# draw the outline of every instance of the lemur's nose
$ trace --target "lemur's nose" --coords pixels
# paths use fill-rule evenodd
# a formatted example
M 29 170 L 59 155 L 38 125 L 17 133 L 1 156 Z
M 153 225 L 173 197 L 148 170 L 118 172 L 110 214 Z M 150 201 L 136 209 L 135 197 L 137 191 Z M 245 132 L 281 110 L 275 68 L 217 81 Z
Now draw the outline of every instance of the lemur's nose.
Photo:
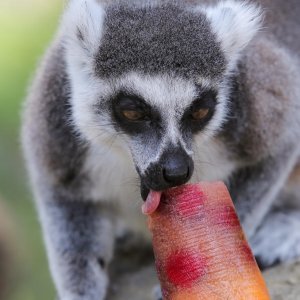
M 157 162 L 149 164 L 150 165 L 141 177 L 141 187 L 143 200 L 147 197 L 149 190 L 160 191 L 173 187 L 187 183 L 193 174 L 194 166 L 193 160 L 181 146 L 174 146 L 170 145 L 162 154 L 160 158 Z
M 172 186 L 174 186 L 186 183 L 190 178 L 192 174 L 193 168 L 192 160 L 189 156 L 182 152 L 176 152 L 166 155 L 163 164 L 163 176 L 165 181 Z
M 163 173 L 164 179 L 168 182 L 173 183 L 185 181 L 188 178 L 189 174 L 189 167 L 181 162 L 182 161 L 170 161 L 167 166 L 163 169 Z

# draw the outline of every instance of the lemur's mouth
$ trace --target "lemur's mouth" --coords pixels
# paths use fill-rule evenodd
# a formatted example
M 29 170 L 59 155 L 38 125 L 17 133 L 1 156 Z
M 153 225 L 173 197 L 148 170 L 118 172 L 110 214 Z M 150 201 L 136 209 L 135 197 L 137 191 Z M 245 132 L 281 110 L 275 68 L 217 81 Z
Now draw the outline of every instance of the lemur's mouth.
M 141 183 L 140 190 L 142 199 L 143 199 L 145 202 L 150 192 L 150 190 L 145 184 Z
M 159 191 L 149 190 L 149 192 L 145 201 L 142 207 L 142 210 L 143 214 L 149 215 L 155 212 L 158 207 L 160 203 L 162 192 L 163 191 Z
M 151 189 L 149 189 L 146 185 L 142 183 L 141 186 L 141 195 L 144 201 L 144 203 L 142 207 L 142 212 L 147 215 L 149 215 L 155 212 L 158 207 L 160 203 L 162 192 L 163 191 L 155 191 Z

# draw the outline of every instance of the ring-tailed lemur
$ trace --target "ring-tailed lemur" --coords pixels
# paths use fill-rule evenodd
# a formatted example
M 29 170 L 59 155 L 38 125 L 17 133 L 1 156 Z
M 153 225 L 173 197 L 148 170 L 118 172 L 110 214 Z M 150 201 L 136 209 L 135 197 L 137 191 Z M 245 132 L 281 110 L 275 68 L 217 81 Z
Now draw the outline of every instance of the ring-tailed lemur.
M 300 114 L 300 73 L 299 62 L 300 40 L 300 3 L 296 0 L 261 0 L 253 4 L 236 1 L 198 1 L 138 0 L 118 1 L 74 0 L 69 2 L 60 29 L 39 70 L 26 104 L 23 126 L 23 145 L 42 226 L 52 274 L 60 299 L 66 300 L 87 299 L 104 299 L 108 282 L 106 267 L 112 258 L 115 234 L 122 215 L 136 229 L 145 229 L 144 220 L 140 223 L 139 201 L 139 185 L 145 200 L 149 192 L 156 198 L 158 191 L 190 181 L 209 180 L 223 180 L 228 184 L 240 217 L 255 252 L 265 266 L 300 255 L 300 194 L 293 193 L 299 188 L 299 178 L 290 177 L 299 160 Z M 262 14 L 258 5 L 267 8 L 262 32 Z M 296 183 L 293 190 L 289 189 L 292 178 Z

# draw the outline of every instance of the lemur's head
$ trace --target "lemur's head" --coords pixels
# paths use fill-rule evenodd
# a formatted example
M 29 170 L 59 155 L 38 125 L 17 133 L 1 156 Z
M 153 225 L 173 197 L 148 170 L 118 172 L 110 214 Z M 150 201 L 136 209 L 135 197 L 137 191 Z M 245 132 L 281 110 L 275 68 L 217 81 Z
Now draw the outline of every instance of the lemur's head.
M 63 32 L 66 36 L 66 60 L 71 82 L 73 115 L 74 121 L 80 132 L 92 143 L 105 143 L 111 137 L 117 135 L 131 154 L 140 178 L 144 197 L 150 189 L 157 191 L 185 183 L 191 178 L 193 171 L 193 152 L 195 143 L 203 143 L 215 135 L 222 125 L 226 116 L 230 79 L 242 51 L 260 27 L 260 10 L 254 5 L 229 0 L 210 6 L 189 4 L 184 1 L 153 0 L 115 1 L 73 0 L 68 7 L 63 23 Z

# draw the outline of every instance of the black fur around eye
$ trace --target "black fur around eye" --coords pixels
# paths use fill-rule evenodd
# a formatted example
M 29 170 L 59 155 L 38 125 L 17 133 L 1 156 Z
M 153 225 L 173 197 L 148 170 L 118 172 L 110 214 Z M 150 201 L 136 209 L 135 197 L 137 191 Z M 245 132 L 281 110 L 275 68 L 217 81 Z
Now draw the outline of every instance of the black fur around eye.
M 187 131 L 191 131 L 193 134 L 203 129 L 212 117 L 214 113 L 217 102 L 217 93 L 212 90 L 208 91 L 204 91 L 200 92 L 198 97 L 195 99 L 191 105 L 185 112 L 182 119 L 182 130 Z
M 151 127 L 155 127 L 160 121 L 160 116 L 144 99 L 137 95 L 120 92 L 117 96 L 113 98 L 112 103 L 112 113 L 115 120 L 116 126 L 121 130 L 132 135 L 141 133 L 146 131 Z
M 120 93 L 112 100 L 113 110 L 117 118 L 121 120 L 122 119 L 129 121 L 136 121 L 146 119 L 147 116 L 151 114 L 151 109 L 149 105 L 140 97 L 136 95 L 132 95 L 126 94 L 122 92 L 123 93 Z

